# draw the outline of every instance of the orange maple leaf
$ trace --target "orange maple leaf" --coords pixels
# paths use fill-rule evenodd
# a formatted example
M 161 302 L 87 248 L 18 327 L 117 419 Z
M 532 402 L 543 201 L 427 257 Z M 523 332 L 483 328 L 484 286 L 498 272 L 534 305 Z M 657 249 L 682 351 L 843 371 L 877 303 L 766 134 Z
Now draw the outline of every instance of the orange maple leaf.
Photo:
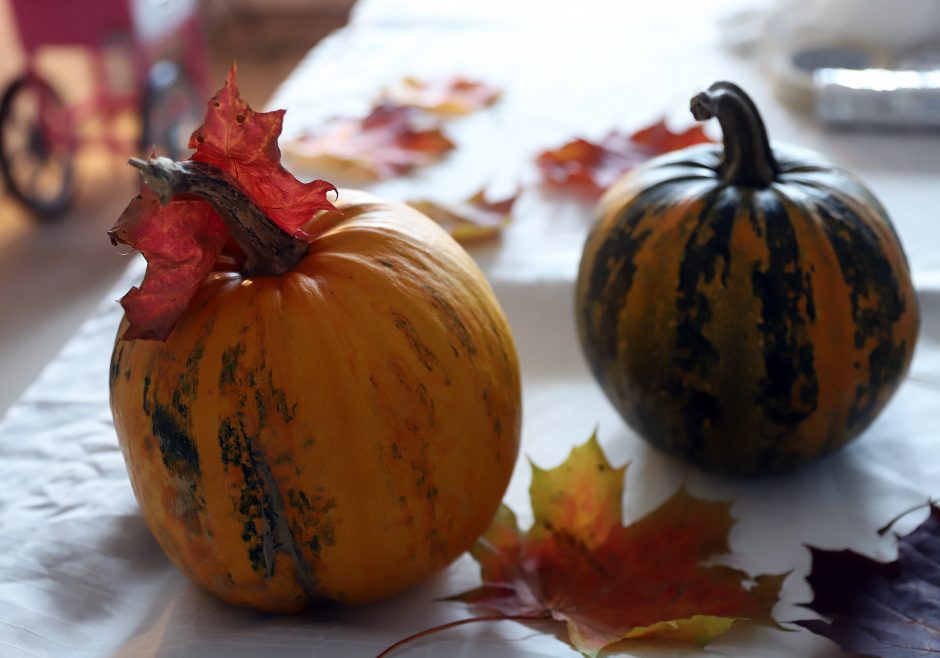
M 380 98 L 381 103 L 415 108 L 436 114 L 447 116 L 467 115 L 492 105 L 498 100 L 503 93 L 499 88 L 478 80 L 474 80 L 459 76 L 443 79 L 422 80 L 411 76 L 407 76 L 384 90 Z
M 704 563 L 728 552 L 727 537 L 733 525 L 729 503 L 702 501 L 682 489 L 653 512 L 629 526 L 623 526 L 621 500 L 626 466 L 612 468 L 594 436 L 586 443 L 573 449 L 567 460 L 556 469 L 544 470 L 534 466 L 530 491 L 535 522 L 528 531 L 520 531 L 512 510 L 502 505 L 490 527 L 470 551 L 481 567 L 482 586 L 449 599 L 465 602 L 496 614 L 455 622 L 446 626 L 480 620 L 521 620 L 552 619 L 567 624 L 568 637 L 577 651 L 592 657 L 614 642 L 638 638 L 665 639 L 702 646 L 731 628 L 735 622 L 748 621 L 777 627 L 771 615 L 785 575 L 763 575 L 753 578 L 733 567 Z
M 482 242 L 498 237 L 511 220 L 511 212 L 519 193 L 496 200 L 486 198 L 485 190 L 480 190 L 469 198 L 457 203 L 445 203 L 424 199 L 409 200 L 407 204 L 422 212 L 447 230 L 454 239 L 465 244 Z
M 384 104 L 376 107 L 364 118 L 339 117 L 329 120 L 318 128 L 293 140 L 288 146 L 291 157 L 299 161 L 308 169 L 325 171 L 357 181 L 384 180 L 436 162 L 456 147 L 436 123 L 423 121 L 414 108 Z

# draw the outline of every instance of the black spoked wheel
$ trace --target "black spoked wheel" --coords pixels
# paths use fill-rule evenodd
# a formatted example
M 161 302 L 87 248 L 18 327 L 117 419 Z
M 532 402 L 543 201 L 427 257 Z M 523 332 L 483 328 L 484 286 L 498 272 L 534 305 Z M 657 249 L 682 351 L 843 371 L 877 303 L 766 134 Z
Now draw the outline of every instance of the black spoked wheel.
M 41 219 L 52 219 L 62 216 L 72 200 L 74 180 L 74 136 L 71 131 L 71 118 L 61 99 L 49 84 L 35 77 L 20 77 L 9 86 L 0 101 L 0 172 L 10 194 L 29 208 Z
M 178 66 L 171 61 L 160 61 L 152 66 L 145 92 L 142 113 L 143 128 L 139 150 L 147 157 L 153 149 L 174 159 L 181 159 L 188 151 L 188 141 L 191 134 L 201 123 L 203 109 L 199 97 Z

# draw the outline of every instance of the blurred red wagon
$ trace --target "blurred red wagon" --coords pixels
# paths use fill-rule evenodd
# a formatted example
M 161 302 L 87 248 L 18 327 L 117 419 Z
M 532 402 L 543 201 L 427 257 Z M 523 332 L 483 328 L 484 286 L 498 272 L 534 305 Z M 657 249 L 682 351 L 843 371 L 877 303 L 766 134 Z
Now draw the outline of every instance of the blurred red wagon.
M 62 215 L 73 195 L 75 154 L 87 141 L 103 142 L 116 153 L 149 152 L 152 147 L 175 158 L 184 152 L 189 134 L 199 123 L 208 78 L 206 45 L 194 0 L 11 0 L 19 35 L 26 58 L 25 72 L 10 83 L 0 99 L 0 171 L 9 192 L 43 219 Z M 68 106 L 36 67 L 36 53 L 45 46 L 76 46 L 88 49 L 91 56 L 93 90 L 89 98 Z M 106 126 L 130 111 L 139 115 L 139 129 L 135 145 L 119 137 L 116 130 L 105 129 L 102 136 L 83 137 L 82 125 L 91 120 L 103 120 Z M 130 73 L 131 83 L 117 84 L 107 54 L 115 53 Z

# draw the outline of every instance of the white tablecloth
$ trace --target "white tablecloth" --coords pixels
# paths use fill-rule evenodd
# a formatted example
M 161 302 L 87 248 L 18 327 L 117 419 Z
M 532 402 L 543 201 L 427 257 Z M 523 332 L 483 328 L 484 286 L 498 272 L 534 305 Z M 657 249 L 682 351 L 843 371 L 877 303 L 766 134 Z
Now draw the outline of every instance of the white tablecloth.
M 757 66 L 720 52 L 713 11 L 700 1 L 679 12 L 673 3 L 644 11 L 644 20 L 583 21 L 567 32 L 558 25 L 522 29 L 516 24 L 406 26 L 367 20 L 372 2 L 360 7 L 362 21 L 324 41 L 290 77 L 270 105 L 288 108 L 286 138 L 318 118 L 363 110 L 381 85 L 403 75 L 467 73 L 504 85 L 507 93 L 501 105 L 449 127 L 460 148 L 443 164 L 372 189 L 384 196 L 454 198 L 487 183 L 506 188 L 525 183 L 515 222 L 500 243 L 474 251 L 506 309 L 520 349 L 526 400 L 522 452 L 544 467 L 555 465 L 595 428 L 613 463 L 631 460 L 625 497 L 626 521 L 654 508 L 684 480 L 697 496 L 737 500 L 732 511 L 739 520 L 731 536 L 734 564 L 754 572 L 791 572 L 775 614 L 782 622 L 810 615 L 795 605 L 811 598 L 804 579 L 810 564 L 805 544 L 855 550 L 888 560 L 894 552 L 891 538 L 878 539 L 874 531 L 900 510 L 940 494 L 940 414 L 940 260 L 936 209 L 940 204 L 940 141 L 935 137 L 826 134 L 807 119 L 790 115 L 774 99 Z M 536 152 L 577 134 L 598 136 L 611 127 L 635 128 L 665 112 L 683 122 L 688 96 L 717 78 L 734 78 L 754 94 L 775 137 L 820 149 L 867 180 L 893 215 L 912 264 L 924 314 L 923 331 L 909 381 L 869 431 L 839 455 L 788 478 L 730 483 L 679 465 L 651 450 L 626 428 L 590 378 L 576 346 L 572 314 L 572 279 L 590 215 L 588 206 L 538 189 L 531 159 Z M 285 618 L 262 615 L 223 605 L 194 588 L 169 564 L 145 527 L 128 483 L 107 407 L 107 363 L 120 312 L 115 300 L 142 272 L 142 261 L 135 259 L 122 283 L 0 422 L 0 656 L 237 656 L 369 656 L 411 632 L 469 615 L 463 605 L 433 601 L 478 584 L 478 567 L 467 555 L 426 584 L 382 603 Z M 402 650 L 399 656 L 521 657 L 578 655 L 547 624 L 528 626 L 504 622 L 456 628 Z M 805 632 L 739 627 L 708 647 L 716 655 L 766 658 L 839 656 L 834 644 Z M 527 494 L 529 467 L 522 458 L 506 496 L 524 524 L 531 518 Z M 898 528 L 905 531 L 923 517 L 914 514 Z M 648 648 L 636 655 L 680 655 Z

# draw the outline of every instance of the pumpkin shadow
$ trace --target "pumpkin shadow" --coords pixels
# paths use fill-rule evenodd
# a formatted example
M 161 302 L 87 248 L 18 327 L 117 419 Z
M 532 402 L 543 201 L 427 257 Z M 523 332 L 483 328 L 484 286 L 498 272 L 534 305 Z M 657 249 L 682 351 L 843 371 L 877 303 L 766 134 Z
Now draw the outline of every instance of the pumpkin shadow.
M 333 656 L 372 656 L 408 635 L 473 613 L 462 614 L 437 600 L 452 593 L 449 576 L 445 572 L 403 593 L 375 603 L 354 605 L 323 603 L 301 614 L 285 615 L 261 613 L 227 604 L 189 584 L 170 583 L 154 600 L 152 611 L 114 654 L 115 658 L 133 655 L 178 656 L 197 656 L 201 658 L 248 658 L 276 656 L 286 658 L 316 655 Z M 417 642 L 413 647 L 420 656 L 425 649 L 420 642 L 453 641 L 454 651 L 446 655 L 472 656 L 485 655 L 495 658 L 537 658 L 545 654 L 524 651 L 525 637 L 550 632 L 552 625 L 534 626 L 521 638 L 514 634 L 516 641 L 505 643 L 505 636 L 492 624 L 479 624 L 474 630 L 467 627 L 456 637 L 452 631 Z
M 884 439 L 876 435 L 880 428 L 872 427 L 872 437 L 863 435 L 838 452 L 793 473 L 753 479 L 735 479 L 711 474 L 684 463 L 647 445 L 626 427 L 613 443 L 627 443 L 631 461 L 627 471 L 624 495 L 624 525 L 629 525 L 654 510 L 682 485 L 698 498 L 732 502 L 731 513 L 736 522 L 729 535 L 730 552 L 714 556 L 714 563 L 731 565 L 750 574 L 790 574 L 784 581 L 773 617 L 782 624 L 818 616 L 801 606 L 814 597 L 805 577 L 812 567 L 808 544 L 833 551 L 848 548 L 881 560 L 892 560 L 896 542 L 890 537 L 879 536 L 876 531 L 907 505 L 902 502 L 886 506 L 884 500 L 926 502 L 923 492 L 899 474 L 880 468 L 879 459 L 886 447 Z M 767 652 L 767 656 L 832 656 L 832 643 L 800 628 L 785 628 L 792 633 L 743 623 L 709 644 L 702 655 L 744 655 L 758 646 L 780 647 L 778 652 Z M 686 646 L 654 641 L 631 640 L 614 644 L 605 651 L 612 656 L 625 651 L 630 655 L 656 657 L 693 655 Z M 922 521 L 927 509 L 904 518 L 895 531 L 904 534 Z
M 792 473 L 755 478 L 737 479 L 712 474 L 655 451 L 653 456 L 631 467 L 630 475 L 636 480 L 657 482 L 659 490 L 683 483 L 695 495 L 703 498 L 733 502 L 732 514 L 738 521 L 732 533 L 732 546 L 747 543 L 747 553 L 761 556 L 761 560 L 779 563 L 780 571 L 794 568 L 792 559 L 807 544 L 840 548 L 878 543 L 874 533 L 891 517 L 880 510 L 886 494 L 906 496 L 913 505 L 924 497 L 917 488 L 901 479 L 876 478 L 872 477 L 873 448 L 863 435 L 839 451 Z M 840 500 L 851 501 L 851 505 L 841 506 L 835 515 L 831 502 Z
M 134 513 L 111 517 L 107 527 L 96 529 L 100 538 L 89 544 L 52 540 L 47 536 L 37 541 L 30 550 L 32 559 L 40 566 L 45 579 L 52 582 L 54 586 L 46 590 L 49 602 L 57 616 L 67 621 L 83 624 L 112 617 L 115 608 L 128 603 L 128 583 L 149 588 L 155 580 L 166 574 L 171 566 L 140 515 Z M 73 537 L 90 537 L 87 518 L 61 523 L 63 529 L 61 536 Z M 65 530 L 66 525 L 73 523 L 83 525 L 79 530 Z
M 736 478 L 714 474 L 684 462 L 651 446 L 624 425 L 608 441 L 613 449 L 627 454 L 630 464 L 627 474 L 624 500 L 625 522 L 629 523 L 652 511 L 680 486 L 686 486 L 693 495 L 706 499 L 733 501 L 732 515 L 738 520 L 731 539 L 748 540 L 748 553 L 777 557 L 784 570 L 793 569 L 782 558 L 800 553 L 806 543 L 822 547 L 877 546 L 880 542 L 875 533 L 898 511 L 927 500 L 923 491 L 904 475 L 903 459 L 892 464 L 890 451 L 903 447 L 891 427 L 900 418 L 909 414 L 902 390 L 879 418 L 858 437 L 836 452 L 790 473 L 760 477 Z M 901 501 L 886 510 L 884 501 L 890 498 Z M 834 501 L 852 502 L 838 508 L 835 514 Z
M 792 473 L 758 478 L 738 479 L 715 475 L 689 465 L 646 445 L 625 427 L 617 441 L 636 441 L 629 449 L 631 459 L 624 495 L 625 524 L 629 524 L 655 509 L 682 485 L 699 498 L 732 502 L 731 512 L 736 521 L 729 538 L 731 550 L 728 561 L 751 573 L 792 573 L 785 588 L 786 600 L 792 603 L 809 600 L 811 591 L 801 580 L 811 567 L 808 545 L 835 550 L 849 548 L 889 560 L 894 547 L 891 538 L 881 537 L 876 532 L 898 512 L 918 503 L 926 503 L 926 495 L 905 474 L 900 466 L 885 464 L 889 448 L 898 451 L 885 431 L 902 411 L 896 409 L 889 417 L 880 419 L 862 435 L 839 451 Z M 913 514 L 894 530 L 913 527 L 922 520 L 923 514 Z
M 460 570 L 458 565 L 452 565 L 427 581 L 389 598 L 373 603 L 353 606 L 335 605 L 330 607 L 331 621 L 353 632 L 374 637 L 373 651 L 362 655 L 373 655 L 405 637 L 457 620 L 492 614 L 492 611 L 445 599 L 467 589 L 467 582 L 454 577 Z M 434 655 L 471 656 L 486 656 L 490 658 L 540 658 L 547 654 L 542 650 L 527 651 L 527 646 L 534 637 L 553 636 L 565 646 L 570 646 L 564 624 L 551 620 L 527 621 L 489 621 L 464 625 L 457 629 L 449 629 L 415 640 L 403 649 L 406 654 L 409 649 L 416 655 L 432 655 L 430 645 L 435 645 Z M 477 586 L 480 581 L 476 580 L 470 586 Z

